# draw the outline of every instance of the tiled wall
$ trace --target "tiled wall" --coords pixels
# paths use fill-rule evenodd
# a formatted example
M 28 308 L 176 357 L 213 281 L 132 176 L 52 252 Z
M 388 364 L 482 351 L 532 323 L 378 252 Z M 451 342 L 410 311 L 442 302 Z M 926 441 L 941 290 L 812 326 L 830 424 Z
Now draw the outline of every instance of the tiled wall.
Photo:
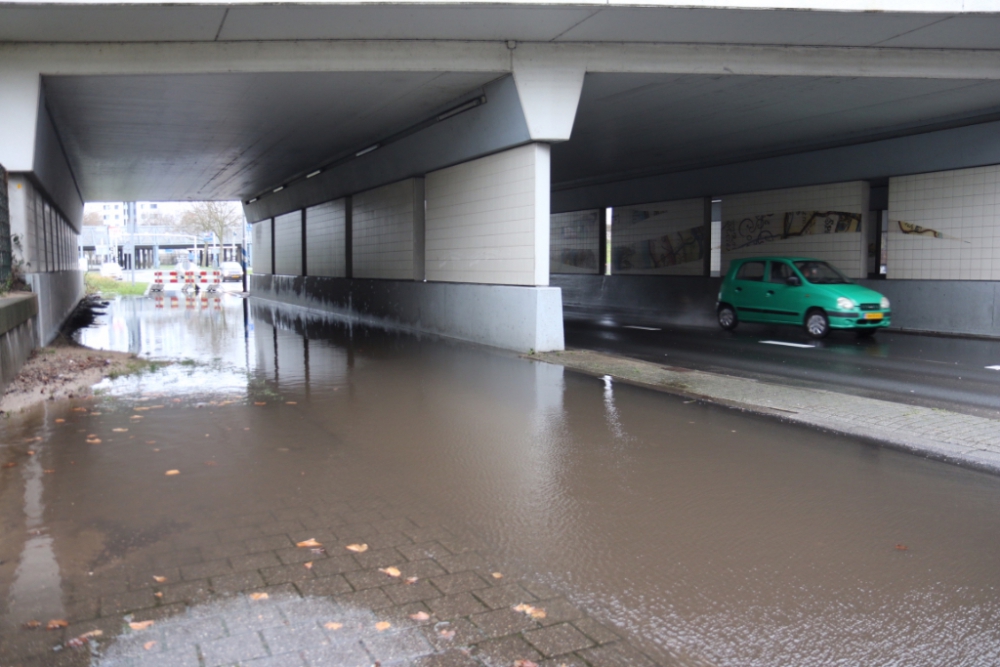
M 550 215 L 550 273 L 571 273 L 598 274 L 601 263 L 599 255 L 600 247 L 601 217 L 605 212 L 601 210 L 589 210 L 554 214 Z
M 704 254 L 709 252 L 710 239 L 705 227 L 705 200 L 693 199 L 613 208 L 612 214 L 611 239 L 611 274 L 644 275 L 701 275 L 704 271 Z
M 310 276 L 344 277 L 346 273 L 345 248 L 345 199 L 339 199 L 306 209 L 307 241 L 307 271 Z
M 1000 166 L 983 167 L 892 178 L 889 184 L 889 204 L 887 248 L 887 278 L 896 279 L 1000 280 Z
M 426 179 L 426 274 L 428 280 L 441 281 L 522 285 L 547 285 L 549 272 L 549 150 L 547 145 L 531 144 L 427 174 Z
M 269 219 L 253 224 L 253 247 L 252 266 L 254 274 L 269 274 L 274 273 L 271 264 L 271 231 L 272 221 Z
M 275 217 L 275 249 L 274 253 L 275 261 L 274 273 L 278 275 L 302 275 L 302 262 L 301 211 L 295 211 Z
M 353 241 L 353 276 L 357 278 L 372 278 L 406 280 L 415 279 L 420 257 L 415 258 L 415 249 L 419 250 L 423 229 L 423 179 L 409 179 L 358 194 L 353 197 L 352 219 Z
M 25 273 L 33 273 L 78 270 L 77 234 L 62 215 L 46 201 L 42 193 L 37 190 L 29 179 L 19 176 L 10 176 L 8 187 L 11 222 L 11 233 L 18 236 L 21 248 L 13 248 L 14 256 L 23 259 Z
M 829 261 L 850 277 L 861 278 L 867 276 L 866 226 L 869 222 L 869 186 L 867 182 L 853 182 L 722 196 L 723 237 L 722 268 L 725 272 L 733 259 L 764 255 L 807 256 Z M 839 225 L 850 226 L 850 215 L 861 216 L 855 231 L 843 231 L 836 233 L 806 233 L 795 235 L 801 223 L 817 213 L 829 215 L 816 216 L 810 230 L 831 230 Z M 790 234 L 782 233 L 787 217 L 791 215 Z

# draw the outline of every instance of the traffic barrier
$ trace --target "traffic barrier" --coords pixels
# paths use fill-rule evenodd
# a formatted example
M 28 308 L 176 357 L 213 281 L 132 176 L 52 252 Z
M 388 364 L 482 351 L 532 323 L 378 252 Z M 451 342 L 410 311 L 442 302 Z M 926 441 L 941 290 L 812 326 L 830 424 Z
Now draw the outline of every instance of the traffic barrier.
M 154 297 L 155 304 L 155 308 L 160 309 L 164 308 L 164 297 L 162 296 L 158 296 Z
M 221 271 L 216 270 L 214 271 L 201 271 L 199 274 L 199 280 L 200 284 L 205 286 L 207 292 L 218 292 L 221 288 Z
M 194 289 L 196 282 L 196 276 L 194 271 L 185 271 L 183 275 L 184 279 L 184 284 L 182 290 L 186 291 Z
M 150 292 L 161 292 L 164 290 L 163 277 L 163 271 L 154 271 L 154 280 L 150 288 Z

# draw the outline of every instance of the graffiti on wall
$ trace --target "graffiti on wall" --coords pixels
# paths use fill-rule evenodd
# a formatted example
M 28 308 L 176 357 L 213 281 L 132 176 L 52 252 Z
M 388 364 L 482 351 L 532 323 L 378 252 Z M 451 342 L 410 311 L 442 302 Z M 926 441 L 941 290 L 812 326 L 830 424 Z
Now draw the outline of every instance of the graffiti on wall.
M 760 214 L 746 217 L 741 220 L 731 220 L 723 222 L 723 248 L 727 252 L 763 244 L 778 240 L 817 234 L 826 234 L 860 232 L 862 217 L 860 213 L 855 213 L 832 211 L 794 211 L 781 214 L 773 213 Z
M 551 270 L 556 273 L 570 268 L 595 272 L 599 269 L 598 259 L 600 224 L 602 211 L 593 210 L 551 215 L 550 258 Z
M 918 225 L 899 220 L 897 222 L 900 231 L 904 234 L 931 237 L 931 238 L 957 240 L 966 243 L 972 243 L 962 239 L 944 234 L 936 230 L 922 227 Z
M 659 269 L 702 260 L 708 250 L 709 241 L 704 225 L 693 228 L 671 232 L 661 236 L 624 245 L 614 245 L 612 253 L 613 270 L 620 271 Z

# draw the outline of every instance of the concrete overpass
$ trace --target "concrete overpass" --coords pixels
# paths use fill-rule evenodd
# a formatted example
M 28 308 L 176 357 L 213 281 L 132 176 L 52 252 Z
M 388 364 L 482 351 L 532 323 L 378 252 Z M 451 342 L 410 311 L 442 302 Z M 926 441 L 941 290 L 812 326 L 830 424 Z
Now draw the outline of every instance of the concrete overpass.
M 30 277 L 42 297 L 43 332 L 51 332 L 80 294 L 73 250 L 84 200 L 240 199 L 255 231 L 253 295 L 517 350 L 562 348 L 561 284 L 583 301 L 610 286 L 603 273 L 604 208 L 615 207 L 611 273 L 634 277 L 619 305 L 668 309 L 679 285 L 711 298 L 711 239 L 722 261 L 749 253 L 806 252 L 833 260 L 859 279 L 878 271 L 873 249 L 889 248 L 889 294 L 920 305 L 922 290 L 933 288 L 936 302 L 921 306 L 927 329 L 1000 333 L 1000 167 L 1000 11 L 990 1 L 689 0 L 688 2 L 448 3 L 0 3 L 0 163 L 10 172 L 11 230 L 22 238 Z M 935 307 L 980 299 L 975 322 L 954 307 L 935 322 Z M 799 217 L 839 223 L 801 225 Z

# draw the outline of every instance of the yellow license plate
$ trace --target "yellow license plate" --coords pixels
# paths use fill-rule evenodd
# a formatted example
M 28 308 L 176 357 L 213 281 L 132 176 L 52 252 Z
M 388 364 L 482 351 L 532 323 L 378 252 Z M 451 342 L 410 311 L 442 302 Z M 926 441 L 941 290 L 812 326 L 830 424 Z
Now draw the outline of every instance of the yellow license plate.
M 863 319 L 870 320 L 883 320 L 883 313 L 865 313 L 865 318 Z

